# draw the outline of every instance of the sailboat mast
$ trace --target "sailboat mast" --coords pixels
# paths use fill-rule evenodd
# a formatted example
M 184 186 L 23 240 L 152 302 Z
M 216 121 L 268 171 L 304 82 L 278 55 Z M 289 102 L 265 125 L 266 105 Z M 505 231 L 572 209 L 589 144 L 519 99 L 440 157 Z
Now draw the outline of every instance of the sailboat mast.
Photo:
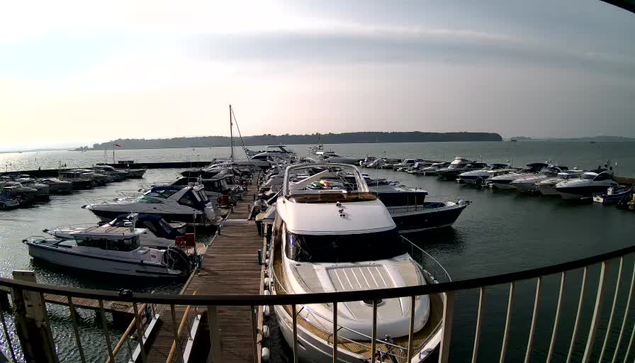
M 230 158 L 233 163 L 234 160 L 233 135 L 233 131 L 232 112 L 232 107 L 230 103 L 229 107 L 230 123 L 230 144 L 231 154 Z

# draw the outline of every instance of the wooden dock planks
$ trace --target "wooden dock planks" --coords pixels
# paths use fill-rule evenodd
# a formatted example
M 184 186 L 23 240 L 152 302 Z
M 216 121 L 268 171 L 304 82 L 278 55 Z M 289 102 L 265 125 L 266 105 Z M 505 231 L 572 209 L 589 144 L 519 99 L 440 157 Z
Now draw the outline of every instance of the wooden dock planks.
M 190 295 L 195 292 L 199 295 L 213 295 L 233 294 L 260 295 L 261 275 L 261 267 L 258 263 L 258 249 L 262 248 L 263 239 L 258 235 L 254 222 L 247 220 L 251 206 L 251 200 L 245 200 L 237 203 L 226 222 L 221 228 L 219 234 L 205 252 L 201 271 L 192 278 L 183 294 Z M 253 338 L 253 326 L 250 307 L 218 306 L 217 311 L 217 319 L 221 340 L 221 362 L 225 363 L 242 362 L 256 362 Z M 173 324 L 169 307 L 162 315 L 163 324 L 150 350 L 148 362 L 165 362 L 174 339 Z M 186 306 L 176 306 L 177 326 L 180 322 Z M 181 362 L 176 357 L 173 362 Z M 244 195 L 249 196 L 249 189 Z

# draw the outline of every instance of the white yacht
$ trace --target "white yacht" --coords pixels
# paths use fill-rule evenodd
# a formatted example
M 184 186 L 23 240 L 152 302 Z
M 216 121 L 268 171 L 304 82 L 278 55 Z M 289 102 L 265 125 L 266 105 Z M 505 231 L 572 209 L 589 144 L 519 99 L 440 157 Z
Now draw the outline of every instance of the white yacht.
M 577 200 L 589 198 L 593 196 L 593 194 L 605 193 L 611 187 L 616 188 L 620 185 L 614 180 L 613 176 L 608 170 L 601 169 L 584 172 L 580 178 L 567 180 L 556 184 L 555 189 L 563 199 L 573 200 Z
M 448 162 L 438 162 L 426 167 L 425 167 L 421 169 L 416 173 L 417 175 L 432 176 L 437 175 L 438 170 L 448 167 L 451 164 Z
M 399 236 L 396 226 L 384 204 L 370 191 L 357 167 L 344 164 L 301 164 L 286 168 L 283 190 L 276 203 L 277 214 L 274 224 L 270 271 L 273 281 L 273 294 L 293 294 L 335 292 L 402 287 L 432 283 L 431 276 L 410 257 L 408 241 Z M 372 359 L 370 349 L 373 303 L 366 301 L 339 303 L 337 315 L 338 329 L 338 362 L 363 362 Z M 333 304 L 298 305 L 297 332 L 300 360 L 310 362 L 332 362 Z M 377 305 L 377 352 L 387 359 L 403 361 L 407 350 L 411 311 L 409 297 L 380 300 Z M 441 342 L 443 298 L 439 294 L 417 297 L 414 311 L 413 362 L 420 362 L 426 359 Z M 285 340 L 293 345 L 293 330 L 290 306 L 275 306 L 276 315 Z M 347 176 L 353 175 L 354 183 Z
M 53 177 L 48 178 L 44 178 L 37 180 L 41 183 L 49 186 L 49 190 L 51 194 L 68 194 L 72 192 L 73 188 L 73 183 L 69 181 L 64 181 Z
M 21 176 L 14 180 L 26 187 L 33 188 L 37 190 L 36 195 L 36 199 L 43 200 L 48 200 L 50 197 L 50 189 L 49 185 L 39 182 L 32 178 L 28 176 Z
M 96 173 L 101 174 L 107 175 L 112 177 L 113 181 L 122 181 L 128 178 L 128 173 L 124 170 L 119 170 L 109 165 L 102 164 L 98 164 L 93 167 L 93 169 Z
M 59 179 L 63 181 L 67 181 L 72 183 L 74 189 L 86 189 L 93 188 L 96 184 L 92 177 L 88 175 L 81 171 L 75 170 L 65 170 L 60 173 Z
M 89 204 L 82 207 L 91 211 L 105 221 L 109 221 L 122 214 L 135 213 L 153 214 L 161 216 L 170 222 L 203 223 L 215 223 L 216 221 L 213 205 L 209 200 L 202 187 L 198 186 L 156 186 L 137 198 L 124 197 L 105 202 Z
M 100 226 L 88 225 L 75 225 L 58 227 L 50 230 L 46 229 L 42 231 L 54 237 L 64 239 L 74 239 L 76 233 L 89 231 L 93 233 L 100 231 L 108 232 L 114 228 L 127 227 L 140 227 L 146 229 L 139 237 L 140 245 L 155 248 L 164 249 L 174 245 L 177 237 L 185 235 L 186 223 L 169 223 L 159 215 L 143 214 L 134 213 L 129 215 L 121 215 L 109 222 Z
M 47 239 L 40 237 L 32 237 L 23 241 L 28 247 L 29 253 L 32 257 L 46 261 L 50 263 L 67 267 L 106 273 L 140 277 L 169 278 L 188 276 L 194 267 L 192 260 L 181 250 L 177 248 L 169 248 L 165 250 L 161 250 L 140 246 L 139 239 L 146 229 L 117 227 L 106 228 L 97 227 L 72 233 L 73 239 Z
M 536 174 L 545 168 L 549 166 L 549 164 L 543 163 L 530 163 L 532 164 L 527 164 L 526 168 L 519 171 L 504 174 L 489 178 L 488 181 L 489 186 L 493 189 L 512 190 L 517 190 L 511 183 L 515 180 L 524 177 L 530 177 Z
M 484 184 L 487 180 L 487 179 L 493 175 L 492 171 L 511 170 L 508 164 L 494 163 L 482 169 L 464 172 L 459 174 L 458 177 L 459 180 L 467 184 L 480 185 Z
M 555 177 L 551 177 L 537 182 L 536 185 L 540 193 L 545 196 L 557 196 L 559 195 L 555 187 L 559 183 L 569 179 L 580 178 L 580 177 L 584 171 L 575 169 L 573 170 L 568 170 L 558 173 Z
M 535 193 L 539 192 L 537 184 L 539 182 L 558 175 L 558 173 L 568 170 L 567 166 L 549 166 L 540 171 L 538 174 L 533 174 L 521 177 L 516 179 L 509 184 L 522 193 Z

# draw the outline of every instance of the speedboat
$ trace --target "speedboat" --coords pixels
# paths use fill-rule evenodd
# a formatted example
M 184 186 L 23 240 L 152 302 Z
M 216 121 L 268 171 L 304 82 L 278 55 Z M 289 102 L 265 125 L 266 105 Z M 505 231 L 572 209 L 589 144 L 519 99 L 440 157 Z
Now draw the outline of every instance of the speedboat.
M 186 223 L 170 223 L 165 220 L 161 216 L 149 214 L 138 214 L 134 213 L 129 215 L 121 215 L 109 222 L 98 226 L 66 226 L 42 230 L 54 237 L 65 239 L 74 239 L 75 233 L 90 231 L 93 233 L 100 231 L 106 232 L 114 228 L 124 227 L 129 228 L 133 227 L 144 228 L 145 232 L 139 235 L 140 245 L 155 248 L 164 249 L 174 245 L 177 237 L 185 235 Z
M 59 180 L 65 181 L 72 182 L 73 189 L 86 189 L 93 188 L 96 184 L 91 176 L 86 175 L 84 172 L 77 170 L 65 170 L 60 173 Z
M 605 193 L 596 194 L 592 197 L 594 202 L 606 205 L 612 205 L 616 204 L 623 199 L 627 198 L 631 198 L 633 194 L 633 187 L 627 187 L 619 188 L 609 187 Z
M 604 193 L 611 187 L 615 188 L 619 187 L 619 185 L 610 172 L 604 169 L 596 169 L 583 173 L 580 178 L 567 180 L 556 184 L 555 189 L 563 199 L 572 200 L 577 200 L 589 198 L 594 194 Z
M 558 173 L 555 177 L 551 177 L 537 182 L 536 185 L 540 193 L 544 196 L 559 196 L 559 195 L 555 188 L 555 185 L 565 180 L 576 178 L 580 177 L 584 171 L 582 170 L 572 169 L 574 170 L 568 170 Z
M 37 194 L 37 189 L 29 187 L 24 186 L 20 183 L 15 181 L 4 181 L 0 183 L 0 190 L 3 194 L 19 200 L 21 205 L 29 204 L 33 202 L 36 198 Z
M 432 176 L 437 175 L 438 170 L 448 167 L 451 164 L 448 162 L 437 162 L 439 163 L 434 163 L 431 165 L 427 167 L 425 167 L 421 169 L 416 173 L 417 175 Z
M 371 192 L 375 193 L 384 204 L 388 210 L 400 233 L 405 233 L 420 232 L 432 229 L 450 227 L 457 219 L 469 203 L 465 201 L 426 202 L 427 191 L 417 188 L 409 188 L 401 186 L 387 185 L 371 187 Z
M 493 163 L 482 169 L 469 171 L 458 174 L 458 179 L 463 182 L 467 184 L 479 185 L 483 185 L 487 180 L 487 179 L 493 175 L 492 171 L 497 170 L 502 170 L 506 169 L 509 170 L 509 165 L 507 164 Z
M 50 178 L 43 178 L 38 180 L 40 183 L 48 185 L 51 194 L 68 194 L 72 192 L 73 188 L 73 183 L 69 181 L 64 181 L 57 178 L 52 177 Z
M 333 151 L 318 151 L 315 153 L 318 158 L 318 161 L 321 161 L 331 163 L 341 163 L 354 165 L 358 165 L 362 158 L 356 158 L 348 157 L 340 155 Z
M 154 249 L 139 245 L 140 237 L 146 229 L 138 228 L 112 227 L 108 228 L 94 227 L 82 231 L 72 232 L 73 239 L 32 237 L 22 241 L 28 246 L 29 254 L 33 257 L 54 264 L 74 268 L 99 272 L 138 277 L 173 278 L 189 276 L 194 267 L 192 259 L 179 248 L 171 247 L 165 250 Z
M 549 166 L 549 164 L 543 163 L 530 163 L 523 169 L 519 171 L 515 172 L 508 173 L 488 178 L 488 184 L 492 189 L 513 190 L 517 189 L 510 183 L 519 178 L 525 177 L 529 177 L 535 175 L 543 169 Z
M 0 194 L 0 210 L 8 210 L 16 208 L 20 206 L 20 199 L 6 194 Z
M 526 176 L 521 177 L 516 179 L 509 184 L 522 193 L 535 193 L 539 191 L 537 184 L 539 182 L 558 175 L 558 173 L 568 170 L 568 167 L 564 166 L 549 166 L 540 171 L 538 174 L 533 174 Z
M 209 200 L 202 187 L 198 186 L 155 186 L 137 198 L 125 197 L 117 198 L 111 201 L 89 204 L 82 207 L 89 210 L 104 221 L 109 221 L 122 214 L 135 213 L 152 214 L 161 216 L 170 222 L 203 223 L 216 223 L 213 205 Z
M 118 170 L 111 166 L 102 164 L 98 164 L 93 167 L 94 171 L 99 174 L 103 174 L 108 175 L 112 177 L 113 181 L 122 181 L 128 178 L 128 173 L 124 170 Z
M 48 200 L 50 197 L 50 189 L 48 185 L 43 183 L 38 182 L 34 179 L 26 176 L 15 179 L 15 181 L 23 185 L 23 186 L 36 189 L 36 194 L 35 198 L 39 200 Z
M 487 164 L 475 162 L 461 157 L 456 157 L 450 164 L 447 168 L 442 168 L 436 171 L 440 179 L 451 181 L 452 180 L 456 180 L 459 174 L 469 171 L 474 170 L 478 170 L 482 169 L 487 166 Z
M 405 170 L 408 174 L 412 174 L 413 175 L 418 174 L 421 169 L 431 166 L 434 162 L 426 161 L 418 161 L 409 168 Z
M 277 213 L 274 225 L 270 267 L 269 273 L 273 280 L 272 293 L 277 295 L 352 291 L 403 287 L 433 283 L 431 276 L 406 253 L 410 246 L 405 238 L 401 237 L 386 207 L 368 188 L 358 168 L 345 164 L 324 164 L 311 165 L 310 170 L 305 163 L 286 168 L 284 186 L 276 204 Z M 360 301 L 339 303 L 337 311 L 338 362 L 363 362 L 371 359 L 371 338 L 374 327 L 372 322 L 373 310 L 377 311 L 376 338 L 376 350 L 380 356 L 403 362 L 409 343 L 411 309 L 410 298 L 392 298 L 376 302 Z M 275 314 L 285 340 L 292 346 L 296 330 L 300 362 L 332 362 L 333 341 L 333 305 L 328 303 L 297 306 L 297 330 L 293 327 L 291 306 L 274 306 Z M 416 297 L 414 304 L 411 347 L 413 351 L 411 362 L 423 362 L 441 342 L 443 298 L 440 293 Z M 352 184 L 341 179 L 342 173 L 353 174 L 356 182 Z
M 415 159 L 408 158 L 404 159 L 399 163 L 393 165 L 393 170 L 396 171 L 404 171 L 409 168 L 413 166 L 415 165 L 413 164 L 423 160 L 419 159 Z

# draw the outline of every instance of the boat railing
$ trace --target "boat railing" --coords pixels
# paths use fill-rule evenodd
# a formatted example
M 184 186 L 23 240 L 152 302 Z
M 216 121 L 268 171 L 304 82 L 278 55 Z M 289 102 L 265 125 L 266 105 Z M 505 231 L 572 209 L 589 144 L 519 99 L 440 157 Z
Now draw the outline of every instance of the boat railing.
M 535 284 L 532 313 L 522 318 L 526 320 L 525 343 L 514 339 L 516 352 L 519 344 L 527 362 L 531 359 L 536 337 L 536 328 L 540 302 L 548 297 L 557 302 L 555 310 L 541 317 L 541 325 L 548 324 L 550 333 L 541 335 L 548 343 L 541 360 L 550 362 L 558 356 L 571 358 L 577 348 L 581 348 L 582 362 L 599 361 L 631 361 L 634 340 L 632 301 L 635 288 L 634 246 L 558 264 L 489 276 L 452 281 L 439 263 L 438 272 L 429 267 L 434 259 L 420 248 L 412 246 L 413 251 L 426 259 L 425 268 L 437 279 L 438 283 L 396 288 L 331 293 L 240 295 L 167 295 L 83 289 L 4 278 L 0 278 L 0 348 L 7 357 L 24 357 L 24 352 L 35 354 L 46 352 L 56 354 L 54 339 L 61 339 L 65 334 L 49 334 L 50 339 L 40 332 L 44 329 L 51 331 L 49 302 L 44 303 L 44 296 L 59 296 L 70 301 L 95 301 L 96 310 L 103 316 L 113 303 L 129 303 L 138 317 L 142 304 L 152 304 L 165 309 L 191 306 L 198 314 L 206 317 L 213 351 L 218 352 L 222 332 L 218 330 L 216 308 L 226 306 L 262 307 L 285 306 L 292 312 L 293 341 L 292 348 L 296 359 L 298 351 L 298 305 L 333 304 L 333 316 L 332 355 L 342 354 L 337 345 L 347 341 L 338 337 L 337 303 L 365 301 L 373 305 L 373 313 L 369 320 L 373 327 L 370 339 L 365 345 L 370 344 L 373 355 L 377 352 L 377 344 L 385 344 L 386 340 L 377 339 L 377 306 L 381 300 L 406 297 L 415 305 L 417 296 L 443 294 L 443 300 L 439 362 L 447 362 L 449 358 L 455 306 L 460 307 L 468 298 L 455 299 L 456 294 L 466 290 L 478 290 L 478 307 L 475 313 L 476 324 L 473 343 L 469 343 L 473 362 L 478 358 L 479 348 L 487 349 L 490 356 L 494 348 L 502 362 L 508 355 L 512 326 L 519 323 L 520 316 L 512 318 L 512 313 L 515 309 L 516 288 L 521 281 Z M 502 286 L 508 289 L 504 322 L 499 326 L 503 332 L 503 340 L 486 341 L 480 339 L 486 307 L 485 292 Z M 567 295 L 572 294 L 576 296 L 577 307 L 572 331 L 562 328 L 565 293 L 567 282 L 573 275 L 574 270 L 582 272 L 582 284 L 567 287 Z M 83 329 L 95 329 L 78 323 L 72 306 L 69 315 L 73 328 L 68 344 L 74 344 L 79 355 L 83 357 Z M 542 297 L 550 290 L 544 288 L 544 279 L 549 276 L 558 277 L 559 287 L 554 296 Z M 113 337 L 111 325 L 102 318 L 104 337 Z M 408 340 L 413 343 L 414 309 L 411 309 L 411 322 Z M 594 280 L 592 274 L 599 264 L 599 271 L 596 287 L 590 286 Z M 583 307 L 590 302 L 593 311 L 592 315 L 583 314 Z M 413 346 L 409 342 L 406 357 L 411 361 L 414 353 Z M 112 352 L 112 342 L 105 342 L 101 351 Z M 555 340 L 571 342 L 563 351 L 561 343 L 556 349 Z M 183 355 L 176 354 L 175 362 L 183 362 Z M 15 329 L 10 318 L 25 329 Z M 141 327 L 132 327 L 141 338 Z M 178 324 L 173 324 L 173 330 L 178 337 Z M 257 332 L 252 340 L 255 348 L 257 343 Z M 145 362 L 146 358 L 142 352 L 139 361 Z M 5 303 L 9 294 L 12 303 Z M 617 274 L 608 274 L 613 269 L 617 270 Z M 41 304 L 31 304 L 40 298 Z M 605 299 L 608 306 L 603 309 Z M 25 305 L 25 298 L 31 303 Z

